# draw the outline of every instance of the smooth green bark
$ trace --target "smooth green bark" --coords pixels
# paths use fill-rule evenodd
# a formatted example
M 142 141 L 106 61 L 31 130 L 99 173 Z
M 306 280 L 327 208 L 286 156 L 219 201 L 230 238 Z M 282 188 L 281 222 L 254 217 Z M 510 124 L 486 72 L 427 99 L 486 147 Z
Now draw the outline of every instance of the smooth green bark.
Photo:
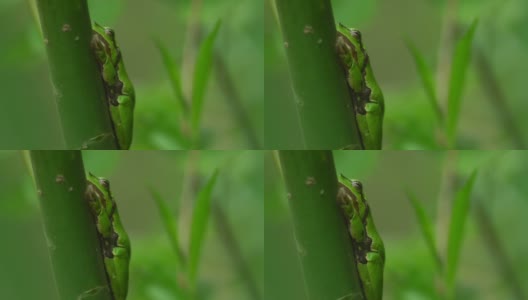
M 57 289 L 61 299 L 98 299 L 105 300 L 112 299 L 108 285 L 99 243 L 93 221 L 84 198 L 86 183 L 85 174 L 80 151 L 32 151 L 31 156 L 33 171 L 37 188 L 46 237 Z
M 54 92 L 61 122 L 66 149 L 117 149 L 116 139 L 114 135 L 107 106 L 103 85 L 95 59 L 90 46 L 92 31 L 86 0 L 38 0 L 38 6 L 44 42 L 46 47 Z
M 348 233 L 342 215 L 339 211 L 336 201 L 337 191 L 337 181 L 336 172 L 331 151 L 280 151 L 280 160 L 288 194 L 288 200 L 294 225 L 295 235 L 308 295 L 308 299 L 362 299 L 362 294 L 357 273 L 353 251 Z
M 336 34 L 336 27 L 329 0 L 275 0 L 277 10 L 295 96 L 296 105 L 300 120 L 304 143 L 294 149 L 361 149 L 358 131 L 343 68 L 339 62 L 335 48 Z

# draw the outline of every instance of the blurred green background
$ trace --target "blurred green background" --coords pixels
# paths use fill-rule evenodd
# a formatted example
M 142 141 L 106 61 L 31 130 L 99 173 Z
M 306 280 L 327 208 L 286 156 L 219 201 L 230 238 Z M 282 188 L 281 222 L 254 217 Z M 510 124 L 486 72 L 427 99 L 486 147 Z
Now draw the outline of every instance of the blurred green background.
M 406 188 L 411 190 L 423 205 L 433 224 L 439 245 L 445 245 L 450 215 L 440 211 L 455 197 L 444 192 L 444 185 L 457 181 L 465 182 L 473 170 L 479 169 L 471 198 L 472 203 L 466 224 L 456 279 L 456 299 L 525 299 L 528 292 L 525 284 L 528 277 L 528 260 L 525 254 L 528 249 L 526 236 L 528 204 L 526 179 L 528 175 L 528 152 L 522 151 L 404 151 L 333 151 L 337 172 L 362 181 L 365 196 L 370 205 L 376 225 L 385 244 L 386 258 L 384 277 L 384 299 L 444 299 L 438 294 L 439 283 L 433 258 L 426 245 L 416 215 L 405 193 Z M 269 152 L 265 160 L 265 261 L 265 282 L 267 299 L 306 299 L 303 282 L 284 185 L 277 169 L 274 157 Z M 498 241 L 487 243 L 493 233 L 481 225 L 481 215 L 475 208 L 477 204 L 484 209 Z M 506 259 L 515 274 L 505 276 L 501 268 L 505 266 L 502 259 Z M 505 256 L 498 256 L 493 248 L 498 246 L 504 250 Z M 524 297 L 514 294 L 515 283 Z
M 118 43 L 122 51 L 127 70 L 136 90 L 136 104 L 133 149 L 182 149 L 182 143 L 177 137 L 181 129 L 176 122 L 176 100 L 159 52 L 154 43 L 154 37 L 161 40 L 180 67 L 184 91 L 189 95 L 193 72 L 194 57 L 199 44 L 213 28 L 217 20 L 222 19 L 222 25 L 215 42 L 215 54 L 209 83 L 206 89 L 202 125 L 203 149 L 259 149 L 263 140 L 263 15 L 261 3 L 256 1 L 173 1 L 167 0 L 149 1 L 146 9 L 144 1 L 89 1 L 91 20 L 115 29 Z M 0 85 L 2 92 L 0 99 L 0 149 L 63 149 L 61 131 L 50 79 L 46 53 L 28 1 L 18 0 L 1 0 L 0 6 Z M 244 125 L 238 119 L 232 101 L 238 101 L 248 121 Z M 194 33 L 188 34 L 190 23 L 194 26 Z M 226 84 L 226 77 L 232 87 Z
M 132 255 L 130 270 L 129 299 L 177 299 L 174 290 L 176 285 L 180 283 L 175 266 L 175 256 L 155 202 L 147 188 L 152 187 L 168 202 L 172 211 L 177 211 L 180 236 L 180 247 L 188 254 L 191 217 L 197 191 L 201 189 L 215 169 L 219 169 L 218 178 L 212 194 L 212 207 L 198 269 L 198 291 L 201 299 L 250 299 L 246 276 L 239 273 L 233 260 L 234 253 L 226 245 L 225 232 L 219 225 L 217 215 L 219 207 L 224 214 L 242 255 L 242 259 L 248 267 L 258 293 L 263 297 L 263 203 L 263 153 L 258 151 L 209 151 L 205 152 L 163 151 L 93 151 L 83 153 L 85 169 L 101 177 L 106 177 L 110 180 L 113 194 L 117 201 L 122 221 L 131 239 Z M 35 299 L 57 299 L 36 192 L 20 152 L 0 150 L 0 235 L 6 237 L 0 248 L 0 298 L 20 300 Z
M 335 21 L 360 29 L 377 80 L 384 93 L 386 106 L 384 129 L 384 149 L 438 149 L 436 123 L 434 112 L 425 93 L 413 59 L 405 45 L 404 38 L 409 38 L 421 52 L 436 78 L 436 67 L 440 49 L 446 48 L 441 42 L 447 14 L 454 16 L 449 22 L 457 23 L 463 32 L 474 19 L 479 19 L 474 41 L 473 57 L 467 74 L 458 128 L 457 149 L 516 149 L 528 147 L 528 120 L 524 116 L 528 110 L 525 91 L 525 81 L 528 62 L 525 54 L 528 50 L 528 2 L 523 0 L 475 0 L 453 1 L 431 0 L 378 0 L 366 1 L 332 0 Z M 301 145 L 301 139 L 298 116 L 294 106 L 293 95 L 281 35 L 270 1 L 265 2 L 265 92 L 266 96 L 265 115 L 265 144 L 267 149 L 294 149 L 294 145 Z M 481 63 L 475 61 L 475 48 L 479 51 L 491 68 L 500 96 L 490 93 L 490 83 L 482 80 Z M 517 137 L 513 137 L 515 130 L 506 129 L 509 121 L 521 132 Z M 507 110 L 506 116 L 501 113 L 503 108 Z

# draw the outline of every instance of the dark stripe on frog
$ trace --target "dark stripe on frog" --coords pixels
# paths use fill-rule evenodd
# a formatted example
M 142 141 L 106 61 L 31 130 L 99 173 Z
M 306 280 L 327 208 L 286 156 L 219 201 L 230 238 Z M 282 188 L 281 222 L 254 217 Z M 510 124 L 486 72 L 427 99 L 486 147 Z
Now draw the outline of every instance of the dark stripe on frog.
M 94 30 L 93 33 L 97 34 L 99 38 L 97 40 L 104 44 L 104 50 L 107 55 L 107 56 L 111 58 L 110 51 L 111 53 L 110 49 L 109 44 L 105 38 L 100 34 Z
M 103 208 L 103 210 L 106 205 L 106 199 L 104 196 L 103 192 L 96 186 L 92 183 L 88 181 L 88 186 L 89 184 L 88 190 L 89 188 L 91 192 L 96 194 L 97 200 L 92 199 L 92 197 L 90 197 L 90 201 L 100 201 L 102 204 Z
M 119 95 L 123 95 L 123 83 L 120 79 L 118 75 L 116 79 L 116 81 L 114 85 L 110 87 L 112 90 L 112 97 L 109 97 L 110 104 L 114 106 L 118 106 L 119 104 L 117 100 L 118 96 Z M 122 55 L 120 50 L 118 49 L 117 51 L 118 53 L 116 57 L 116 61 L 114 65 L 116 72 L 116 74 L 119 74 L 119 66 L 121 62 L 122 58 Z

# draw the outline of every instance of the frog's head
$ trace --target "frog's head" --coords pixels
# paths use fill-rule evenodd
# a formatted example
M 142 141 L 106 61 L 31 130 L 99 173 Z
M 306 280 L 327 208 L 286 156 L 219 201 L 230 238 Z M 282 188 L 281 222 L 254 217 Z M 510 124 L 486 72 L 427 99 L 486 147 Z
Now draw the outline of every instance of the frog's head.
M 339 22 L 337 29 L 338 33 L 337 38 L 337 45 L 343 44 L 347 45 L 346 49 L 338 49 L 339 52 L 343 50 L 348 50 L 348 53 L 352 53 L 353 58 L 358 65 L 359 65 L 359 69 L 364 70 L 364 69 L 368 63 L 368 58 L 362 42 L 362 37 L 361 32 L 357 29 L 353 28 L 349 28 L 340 23 Z
M 93 27 L 92 26 L 94 34 L 93 34 L 91 42 L 91 45 L 94 50 L 100 61 L 104 62 L 108 58 L 110 59 L 113 65 L 115 65 L 118 59 L 119 54 L 119 50 L 116 43 L 115 34 L 114 30 L 108 27 L 104 27 L 94 22 Z
M 88 198 L 95 199 L 99 199 L 99 200 L 105 208 L 110 203 L 105 203 L 111 199 L 110 187 L 110 183 L 107 179 L 102 177 L 98 177 L 89 172 L 88 171 L 87 178 L 87 187 L 86 192 L 90 197 Z

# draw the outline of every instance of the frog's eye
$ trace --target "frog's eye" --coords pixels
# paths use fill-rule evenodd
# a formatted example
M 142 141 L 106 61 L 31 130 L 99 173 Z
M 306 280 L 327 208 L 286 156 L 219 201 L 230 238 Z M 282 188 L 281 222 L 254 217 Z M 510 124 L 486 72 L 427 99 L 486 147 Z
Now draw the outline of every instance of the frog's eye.
M 114 38 L 115 34 L 113 29 L 106 27 L 105 28 L 105 34 L 106 34 L 112 38 Z
M 362 183 L 360 181 L 352 180 L 352 186 L 357 189 L 360 190 L 362 190 Z
M 361 32 L 358 30 L 351 30 L 351 35 L 356 39 L 359 41 L 361 41 Z
M 110 184 L 108 180 L 104 178 L 100 178 L 99 181 L 99 182 L 104 188 L 108 189 L 110 188 Z

